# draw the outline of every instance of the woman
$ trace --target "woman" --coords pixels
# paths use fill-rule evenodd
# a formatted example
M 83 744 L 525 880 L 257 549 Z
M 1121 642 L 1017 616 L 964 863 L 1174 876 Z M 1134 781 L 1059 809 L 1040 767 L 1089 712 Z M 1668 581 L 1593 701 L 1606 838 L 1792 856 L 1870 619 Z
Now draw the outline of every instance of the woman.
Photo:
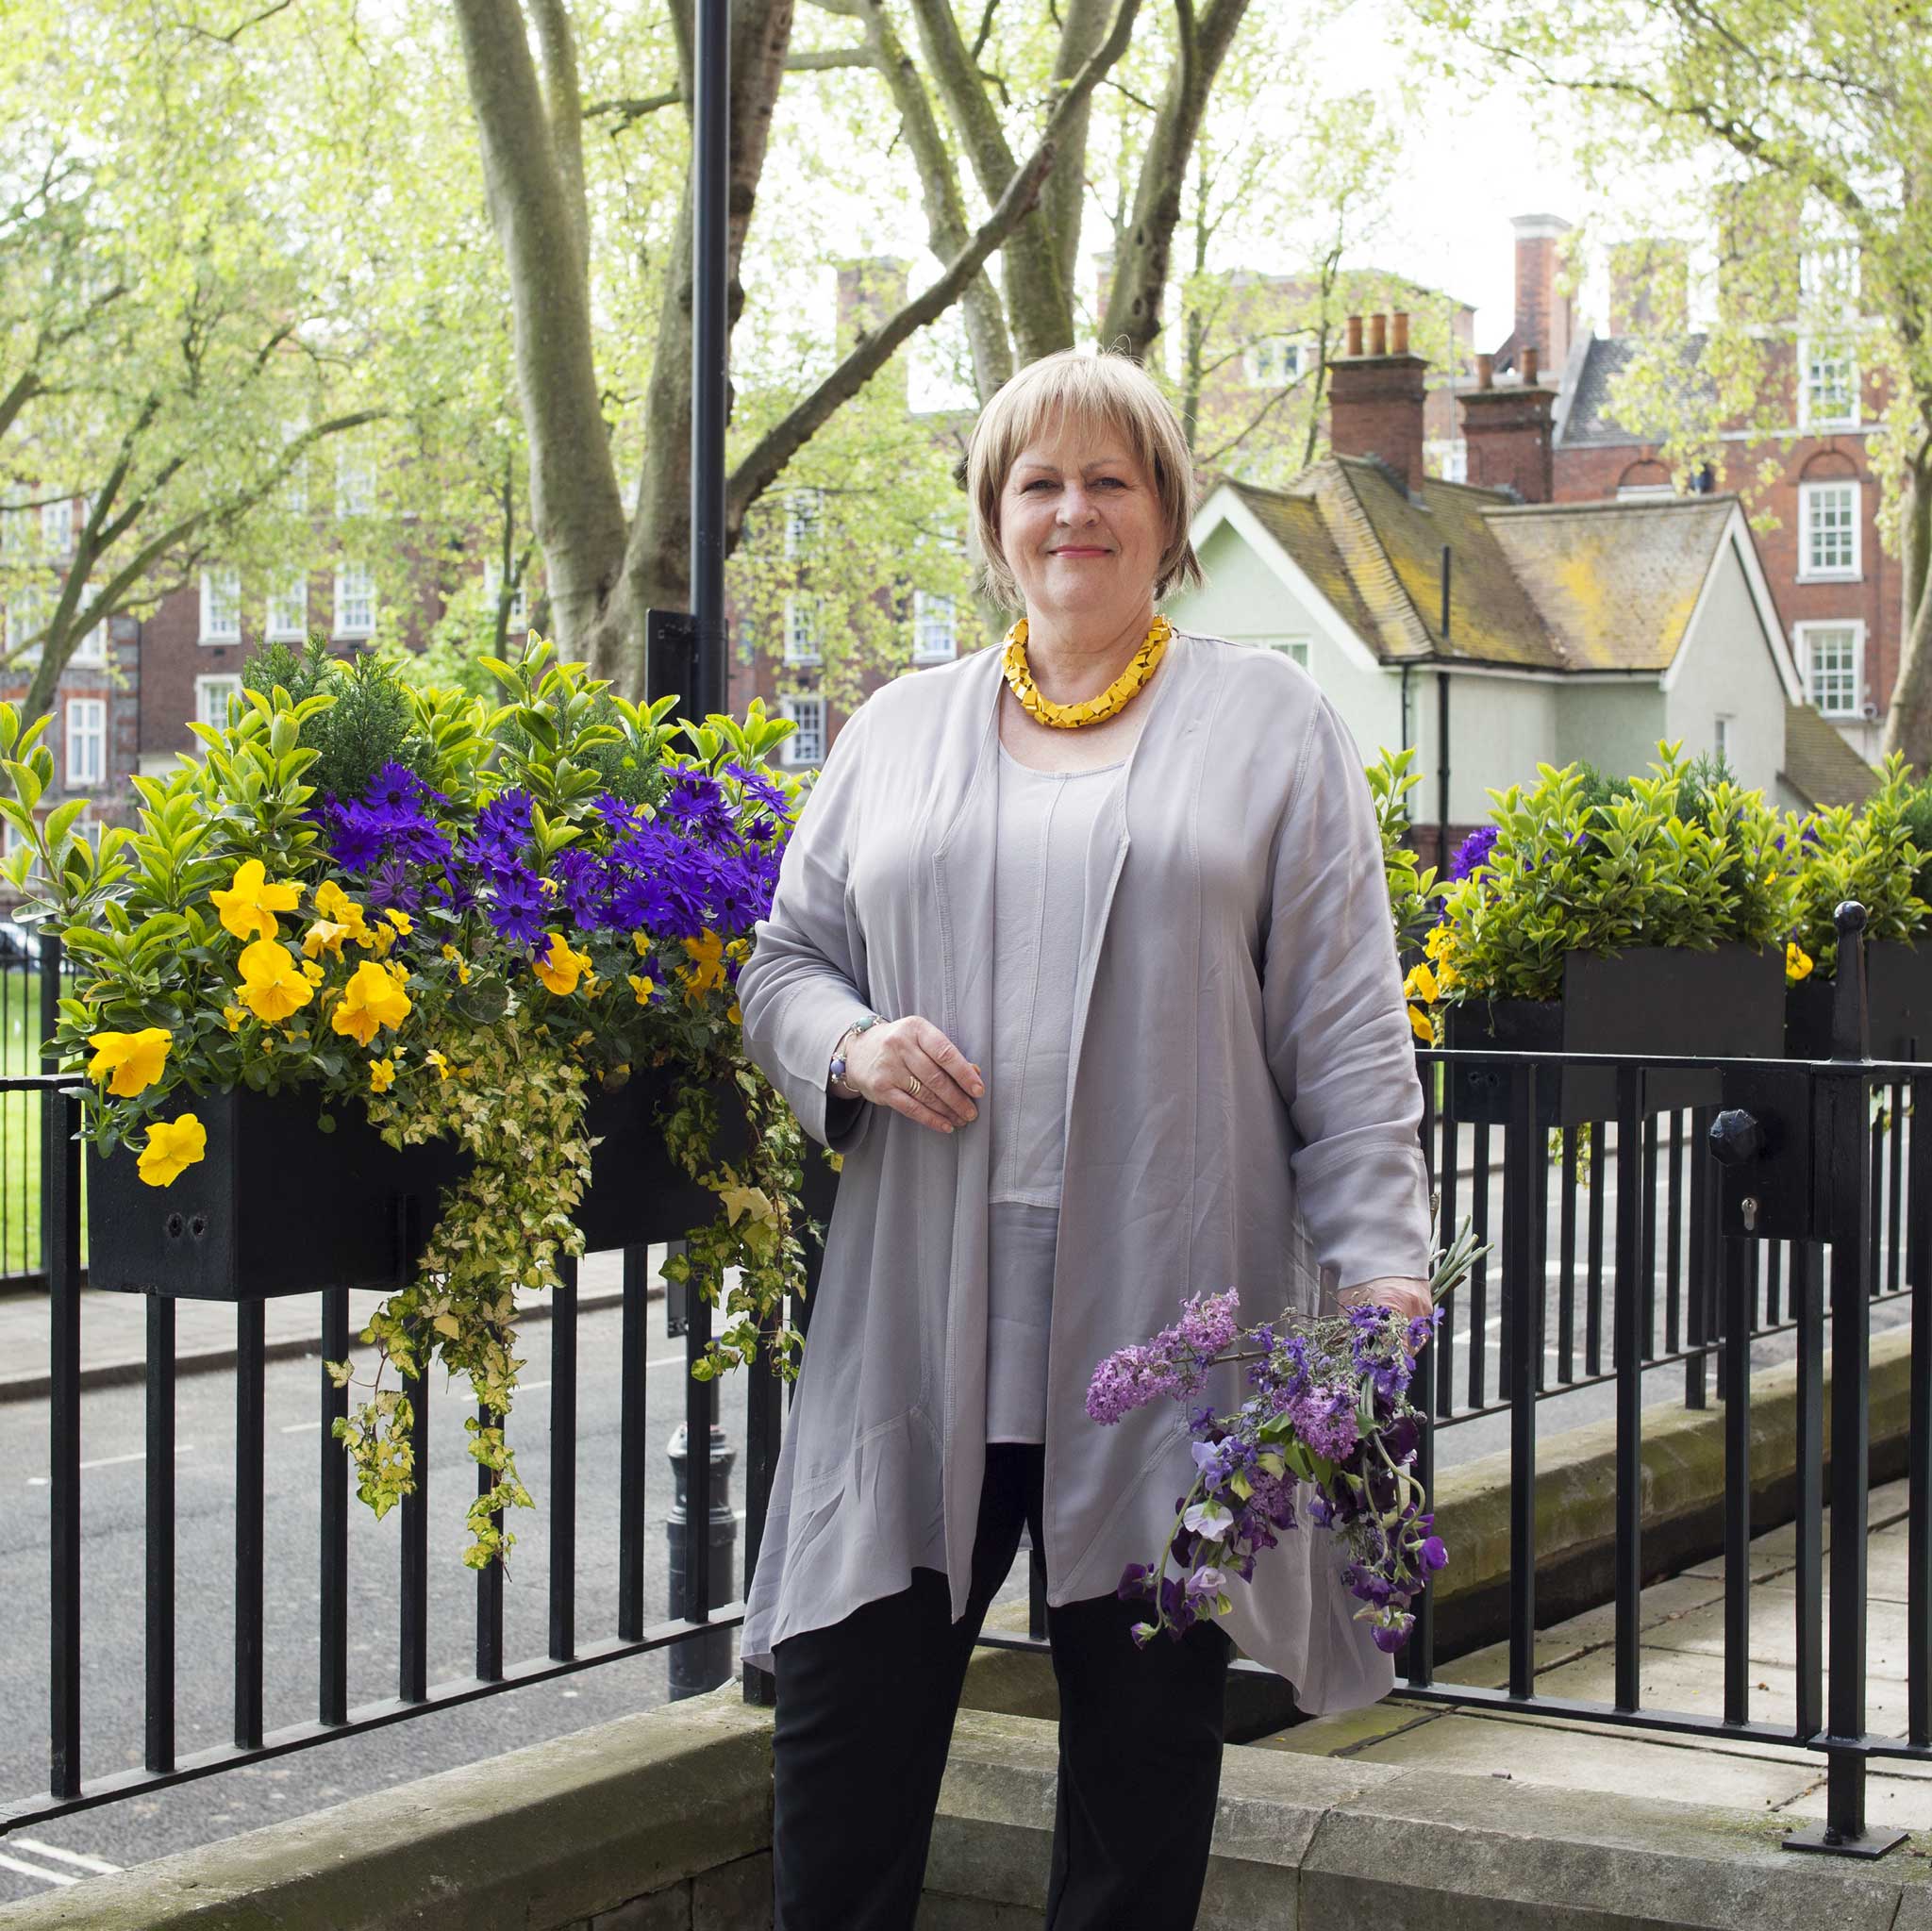
M 1184 1416 L 1161 1403 L 1103 1429 L 1084 1416 L 1086 1381 L 1102 1356 L 1169 1323 L 1184 1296 L 1236 1285 L 1256 1318 L 1335 1291 L 1422 1311 L 1429 1239 L 1419 1095 L 1370 794 L 1350 734 L 1308 676 L 1278 653 L 1169 632 L 1156 600 L 1200 578 L 1189 541 L 1191 467 L 1179 424 L 1147 375 L 1124 358 L 1058 355 L 1028 367 L 995 397 L 974 428 L 967 481 L 987 591 L 1024 615 L 1004 647 L 886 685 L 846 724 L 802 812 L 739 990 L 747 1046 L 814 1136 L 845 1156 L 820 1288 L 743 1629 L 743 1656 L 776 1673 L 774 1875 L 777 1931 L 902 1931 L 912 1923 L 965 1661 L 1026 1526 L 1042 1554 L 1062 1723 L 1047 1923 L 1055 1931 L 1185 1931 L 1199 1906 L 1218 1788 L 1227 1640 L 1288 1677 L 1311 1711 L 1374 1700 L 1393 1675 L 1353 1621 L 1324 1531 L 1300 1530 L 1263 1558 L 1227 1620 L 1136 1650 L 1119 1574 L 1161 1546 L 1192 1472 Z M 1240 1403 L 1240 1369 L 1225 1366 L 1208 1393 L 1217 1407 Z

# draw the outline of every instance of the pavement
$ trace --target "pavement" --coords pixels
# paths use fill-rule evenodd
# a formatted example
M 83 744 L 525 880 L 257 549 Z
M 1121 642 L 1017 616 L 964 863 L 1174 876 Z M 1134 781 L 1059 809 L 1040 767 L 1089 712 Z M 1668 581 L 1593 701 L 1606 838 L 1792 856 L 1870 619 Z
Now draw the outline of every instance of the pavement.
M 1796 1745 L 1634 1732 L 1607 1724 L 1407 1700 L 1398 1695 L 1368 1709 L 1307 1722 L 1249 1747 L 1560 1788 L 1569 1791 L 1745 1808 L 1796 1830 L 1825 1817 L 1825 1765 L 1823 1753 Z M 1641 1592 L 1640 1685 L 1643 1706 L 1723 1716 L 1724 1564 L 1721 1559 L 1693 1567 Z M 1900 1480 L 1873 1490 L 1868 1513 L 1868 1728 L 1873 1735 L 1903 1736 L 1907 1723 L 1908 1527 L 1907 1484 Z M 1795 1529 L 1787 1525 L 1753 1540 L 1749 1719 L 1759 1723 L 1795 1723 Z M 1606 1605 L 1538 1633 L 1536 1688 L 1542 1695 L 1611 1704 L 1614 1692 L 1614 1606 Z M 1867 1823 L 1914 1831 L 1932 1829 L 1932 1766 L 1878 1759 L 1868 1773 Z M 1507 1684 L 1507 1645 L 1500 1644 L 1440 1667 L 1438 1683 L 1498 1689 Z
M 81 1388 L 85 1390 L 142 1381 L 145 1372 L 145 1296 L 88 1289 L 81 1293 Z M 46 1293 L 30 1290 L 0 1293 L 0 1404 L 47 1399 L 50 1390 L 50 1326 Z M 176 1301 L 176 1372 L 185 1374 L 233 1367 L 236 1357 L 236 1321 L 233 1304 L 183 1300 Z M 305 1294 L 272 1298 L 264 1302 L 265 1356 L 274 1361 L 317 1352 L 321 1334 L 321 1295 Z M 622 1303 L 622 1253 L 616 1250 L 586 1256 L 579 1266 L 579 1312 Z M 385 1297 L 377 1290 L 350 1294 L 350 1333 L 357 1334 Z M 548 1319 L 549 1296 L 519 1294 L 521 1320 Z M 654 1248 L 649 1296 L 662 1298 L 662 1248 Z

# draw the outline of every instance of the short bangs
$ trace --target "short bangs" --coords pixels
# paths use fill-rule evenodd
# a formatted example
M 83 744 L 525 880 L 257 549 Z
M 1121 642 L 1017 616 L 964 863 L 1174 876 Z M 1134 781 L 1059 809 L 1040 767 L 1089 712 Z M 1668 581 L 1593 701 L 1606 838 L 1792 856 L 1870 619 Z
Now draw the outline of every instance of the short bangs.
M 1062 351 L 1029 364 L 1003 386 L 984 409 L 974 430 L 967 459 L 967 486 L 978 561 L 979 588 L 990 600 L 1008 610 L 1021 610 L 1024 602 L 1000 543 L 997 508 L 1006 482 L 1020 455 L 1054 423 L 1068 417 L 1102 424 L 1122 436 L 1138 463 L 1153 480 L 1164 524 L 1164 541 L 1154 587 L 1156 599 L 1201 584 L 1203 576 L 1189 537 L 1195 498 L 1193 469 L 1183 430 L 1173 408 L 1140 363 L 1122 354 Z

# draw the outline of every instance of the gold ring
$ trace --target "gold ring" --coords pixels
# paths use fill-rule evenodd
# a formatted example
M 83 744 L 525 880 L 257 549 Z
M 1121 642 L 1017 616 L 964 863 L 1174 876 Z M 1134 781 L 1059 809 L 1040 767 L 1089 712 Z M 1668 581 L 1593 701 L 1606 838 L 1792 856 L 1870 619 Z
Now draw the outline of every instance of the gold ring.
M 908 1088 L 909 1091 L 915 1098 L 919 1097 L 923 1090 L 923 1084 L 916 1075 L 908 1074 Z

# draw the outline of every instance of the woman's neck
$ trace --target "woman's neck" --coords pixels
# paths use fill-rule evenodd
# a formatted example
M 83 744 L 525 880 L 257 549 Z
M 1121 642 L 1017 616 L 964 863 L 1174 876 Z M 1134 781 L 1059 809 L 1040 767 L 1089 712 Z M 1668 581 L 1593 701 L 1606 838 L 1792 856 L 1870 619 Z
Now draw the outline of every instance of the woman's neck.
M 1027 611 L 1026 658 L 1035 688 L 1051 703 L 1075 703 L 1107 688 L 1123 671 L 1145 641 L 1154 617 L 1151 602 L 1124 622 L 1073 617 L 1065 613 Z

